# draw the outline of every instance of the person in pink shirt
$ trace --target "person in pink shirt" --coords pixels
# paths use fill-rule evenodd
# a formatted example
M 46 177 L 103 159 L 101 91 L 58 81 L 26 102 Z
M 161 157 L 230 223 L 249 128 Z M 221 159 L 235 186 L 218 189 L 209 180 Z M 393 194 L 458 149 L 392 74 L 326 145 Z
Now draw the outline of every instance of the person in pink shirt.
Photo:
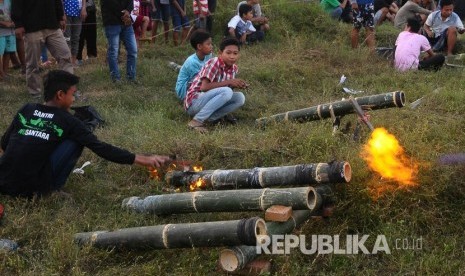
M 437 70 L 444 64 L 445 58 L 443 54 L 434 54 L 428 41 L 425 36 L 418 34 L 421 28 L 421 24 L 419 18 L 408 18 L 406 27 L 403 32 L 401 32 L 397 38 L 394 63 L 395 68 L 400 71 L 417 70 Z M 419 58 L 422 51 L 427 52 L 427 56 L 422 61 Z

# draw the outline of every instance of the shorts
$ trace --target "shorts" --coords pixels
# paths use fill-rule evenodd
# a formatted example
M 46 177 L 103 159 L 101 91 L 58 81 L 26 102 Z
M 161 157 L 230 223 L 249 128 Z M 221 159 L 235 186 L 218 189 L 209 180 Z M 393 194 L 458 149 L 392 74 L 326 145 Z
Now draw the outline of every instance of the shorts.
M 170 5 L 168 4 L 160 4 L 160 2 L 159 1 L 155 1 L 156 9 L 157 9 L 155 13 L 156 14 L 152 14 L 152 19 L 154 20 L 161 21 L 167 23 L 169 23 L 170 13 Z
M 133 23 L 133 27 L 136 37 L 140 37 L 141 33 L 142 23 L 143 25 L 143 20 L 144 16 L 142 15 L 138 15 Z M 148 24 L 147 29 L 147 31 L 150 31 L 152 28 L 151 24 Z
M 428 39 L 429 42 L 432 47 L 432 50 L 436 52 L 444 50 L 447 45 L 447 43 L 448 29 L 446 28 L 438 37 L 430 38 L 424 30 L 423 32 L 424 36 Z
M 173 25 L 174 31 L 179 32 L 181 31 L 181 28 L 189 28 L 190 26 L 189 18 L 186 16 L 182 17 L 178 11 L 173 11 L 171 15 L 172 19 L 172 23 Z
M 360 29 L 361 27 L 370 28 L 374 29 L 374 5 L 372 4 L 361 4 L 357 6 L 359 7 L 358 11 L 352 10 L 353 20 L 353 25 L 355 29 Z
M 383 9 L 380 9 L 375 13 L 374 18 L 374 23 L 377 24 L 380 19 L 383 12 Z
M 12 53 L 16 52 L 16 39 L 15 35 L 9 35 L 5 36 L 1 36 L 0 39 L 0 55 L 2 55 L 6 53 Z

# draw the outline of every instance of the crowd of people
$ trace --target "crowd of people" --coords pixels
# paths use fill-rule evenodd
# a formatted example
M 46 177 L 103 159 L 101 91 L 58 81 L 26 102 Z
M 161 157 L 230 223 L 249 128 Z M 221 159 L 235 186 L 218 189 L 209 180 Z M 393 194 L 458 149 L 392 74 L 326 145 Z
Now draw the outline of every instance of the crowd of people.
M 404 71 L 413 69 L 428 70 L 437 70 L 445 63 L 445 57 L 441 52 L 445 52 L 447 56 L 452 56 L 456 47 L 457 35 L 465 32 L 462 20 L 465 16 L 465 1 L 459 1 L 457 10 L 459 14 L 455 13 L 456 3 L 452 0 L 441 0 L 437 3 L 433 0 L 350 0 L 350 6 L 347 0 L 321 0 L 320 5 L 333 19 L 344 20 L 343 15 L 348 9 L 353 22 L 353 29 L 351 35 L 351 43 L 353 48 L 358 48 L 360 28 L 364 27 L 366 36 L 365 42 L 369 48 L 373 50 L 375 46 L 375 28 L 387 20 L 401 31 L 395 43 L 394 65 L 397 70 Z M 422 51 L 427 54 L 420 60 Z
M 20 1 L 0 0 L 0 53 L 3 57 L 0 76 L 7 79 L 10 62 L 25 71 L 27 88 L 32 97 L 44 98 L 45 104 L 28 104 L 20 109 L 1 140 L 1 148 L 4 152 L 0 158 L 0 193 L 24 196 L 47 193 L 61 189 L 80 155 L 83 147 L 87 147 L 105 159 L 119 163 L 157 167 L 170 160 L 167 156 L 158 155 L 146 156 L 132 153 L 98 140 L 87 125 L 68 112 L 74 100 L 79 80 L 72 72 L 83 60 L 83 48 L 86 43 L 88 58 L 97 58 L 96 35 L 96 8 L 94 0 L 26 0 Z M 130 84 L 138 84 L 136 72 L 138 41 L 155 40 L 159 22 L 163 23 L 164 39 L 168 42 L 169 18 L 173 19 L 173 45 L 189 40 L 194 52 L 188 57 L 180 68 L 174 91 L 191 118 L 187 127 L 204 134 L 209 131 L 209 125 L 221 122 L 235 124 L 238 120 L 231 114 L 245 104 L 245 95 L 237 90 L 247 89 L 247 82 L 236 77 L 241 46 L 263 40 L 266 32 L 270 30 L 270 23 L 263 14 L 258 0 L 248 0 L 238 3 L 235 15 L 228 21 L 217 55 L 212 54 L 213 45 L 211 33 L 216 0 L 192 0 L 196 31 L 191 32 L 191 25 L 186 13 L 185 0 L 100 0 L 104 33 L 108 46 L 106 53 L 110 79 L 116 84 L 121 83 L 122 79 L 118 64 L 121 41 L 127 51 L 126 70 L 126 81 Z M 362 26 L 366 31 L 366 45 L 373 49 L 375 45 L 375 27 L 387 20 L 401 30 L 396 42 L 394 65 L 400 71 L 415 69 L 436 70 L 444 64 L 445 56 L 439 52 L 444 50 L 448 56 L 453 54 L 457 35 L 465 32 L 461 19 L 454 11 L 454 2 L 450 0 L 440 0 L 438 4 L 430 0 L 411 0 L 405 1 L 383 0 L 321 0 L 321 7 L 335 19 L 351 18 L 353 25 L 351 36 L 352 47 L 359 47 L 359 33 Z M 44 49 L 54 57 L 60 70 L 50 71 L 42 83 L 40 60 L 44 60 Z M 26 173 L 20 168 L 25 166 L 33 168 Z M 425 59 L 420 60 L 421 51 L 426 53 Z M 152 37 L 147 34 L 151 29 Z

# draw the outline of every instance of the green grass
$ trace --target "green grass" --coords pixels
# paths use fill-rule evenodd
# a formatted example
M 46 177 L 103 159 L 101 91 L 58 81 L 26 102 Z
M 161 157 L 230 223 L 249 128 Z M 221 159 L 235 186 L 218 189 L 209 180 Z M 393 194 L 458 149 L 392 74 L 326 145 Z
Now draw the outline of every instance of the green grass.
M 350 49 L 349 36 L 351 26 L 330 21 L 315 4 L 292 3 L 282 0 L 262 1 L 264 12 L 270 17 L 272 29 L 266 42 L 242 49 L 239 62 L 240 76 L 250 84 L 244 107 L 237 112 L 239 125 L 217 128 L 207 135 L 200 135 L 187 129 L 188 117 L 177 100 L 173 89 L 177 74 L 166 66 L 168 61 L 182 62 L 193 50 L 187 45 L 176 48 L 158 43 L 140 50 L 138 62 L 138 76 L 143 85 L 137 88 L 126 84 L 116 88 L 110 83 L 105 58 L 105 40 L 101 38 L 99 48 L 99 61 L 76 70 L 81 79 L 80 90 L 106 119 L 107 126 L 96 131 L 100 139 L 136 152 L 147 153 L 174 154 L 201 164 L 207 169 L 229 169 L 325 162 L 335 159 L 348 161 L 352 165 L 353 177 L 351 183 L 337 191 L 336 212 L 328 220 L 310 220 L 296 233 L 310 235 L 314 234 L 341 235 L 352 234 L 385 235 L 390 243 L 392 255 L 304 255 L 295 250 L 288 256 L 272 256 L 275 275 L 328 274 L 402 274 L 464 274 L 463 262 L 465 242 L 463 238 L 465 185 L 462 166 L 439 166 L 436 161 L 441 154 L 463 152 L 465 141 L 464 120 L 464 71 L 446 68 L 438 72 L 396 72 L 388 62 L 369 53 L 365 46 L 357 50 Z M 143 196 L 162 193 L 166 184 L 150 180 L 144 168 L 112 164 L 86 150 L 78 163 L 92 162 L 83 176 L 72 175 L 64 189 L 73 195 L 71 200 L 54 196 L 31 201 L 0 196 L 0 202 L 6 206 L 7 215 L 0 226 L 0 237 L 17 241 L 21 248 L 14 254 L 0 254 L 0 275 L 151 275 L 160 274 L 216 275 L 219 249 L 184 249 L 135 252 L 111 251 L 77 247 L 73 242 L 73 235 L 79 232 L 162 224 L 236 219 L 257 214 L 233 213 L 186 215 L 159 217 L 129 213 L 120 208 L 122 199 L 131 196 Z M 401 90 L 406 93 L 407 103 L 426 95 L 420 107 L 414 110 L 408 107 L 370 112 L 375 127 L 384 127 L 397 137 L 409 155 L 419 164 L 418 187 L 384 194 L 375 201 L 370 196 L 369 187 L 383 184 L 378 175 L 370 171 L 360 156 L 362 146 L 369 136 L 368 129 L 363 129 L 361 142 L 354 142 L 350 136 L 331 136 L 331 120 L 299 124 L 288 123 L 274 124 L 262 130 L 253 126 L 256 118 L 338 100 L 345 96 L 337 85 L 342 73 L 348 77 L 347 87 L 366 91 L 365 95 Z M 17 74 L 14 80 L 0 86 L 0 129 L 5 130 L 19 107 L 29 100 L 22 77 Z M 216 29 L 215 44 L 219 43 L 222 24 L 226 23 L 236 5 L 231 1 L 221 0 L 215 18 Z M 396 250 L 391 247 L 396 238 L 423 238 L 423 250 Z M 377 31 L 378 46 L 387 46 L 395 41 L 396 31 L 390 26 L 383 26 Z M 355 115 L 347 115 L 342 121 L 356 123 Z M 430 93 L 440 87 L 440 93 Z

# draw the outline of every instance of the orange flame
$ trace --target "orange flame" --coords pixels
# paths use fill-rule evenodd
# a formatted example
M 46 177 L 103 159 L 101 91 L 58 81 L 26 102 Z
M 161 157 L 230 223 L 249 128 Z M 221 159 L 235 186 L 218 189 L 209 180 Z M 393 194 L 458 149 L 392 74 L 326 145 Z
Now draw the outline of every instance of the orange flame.
M 200 178 L 197 179 L 197 180 L 190 184 L 189 189 L 190 187 L 190 191 L 201 190 L 206 186 L 206 184 L 205 180 L 200 177 Z
M 194 165 L 193 164 L 192 169 L 194 172 L 198 172 L 203 170 L 203 167 L 199 165 Z
M 159 181 L 161 178 L 161 176 L 158 170 L 154 168 L 149 168 L 149 175 L 150 179 L 155 179 L 153 180 Z
M 406 155 L 403 148 L 400 144 L 396 137 L 383 128 L 376 128 L 372 133 L 368 143 L 363 147 L 362 157 L 368 164 L 371 169 L 379 174 L 384 178 L 394 181 L 399 184 L 397 188 L 404 188 L 414 186 L 416 186 L 415 179 L 418 172 L 418 165 L 411 161 Z

